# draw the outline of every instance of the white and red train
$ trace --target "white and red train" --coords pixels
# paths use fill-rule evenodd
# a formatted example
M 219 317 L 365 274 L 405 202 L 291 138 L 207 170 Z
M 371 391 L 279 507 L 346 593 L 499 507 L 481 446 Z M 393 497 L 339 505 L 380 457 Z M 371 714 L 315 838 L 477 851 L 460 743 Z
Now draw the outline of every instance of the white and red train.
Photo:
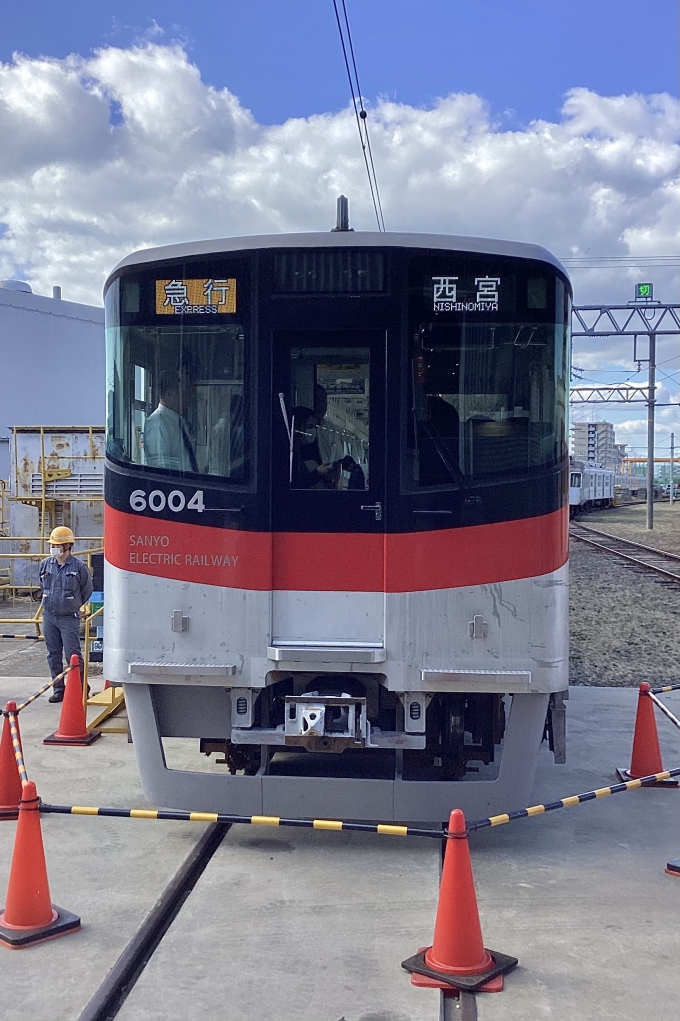
M 568 686 L 568 462 L 566 413 L 569 360 L 570 283 L 558 260 L 538 246 L 477 238 L 340 231 L 185 243 L 136 253 L 121 261 L 106 282 L 107 403 L 105 675 L 123 686 L 145 794 L 158 805 L 243 814 L 443 821 L 455 805 L 478 817 L 527 805 L 545 726 L 561 748 L 562 694 Z M 224 772 L 167 768 L 163 738 L 198 738 L 202 751 L 224 751 Z

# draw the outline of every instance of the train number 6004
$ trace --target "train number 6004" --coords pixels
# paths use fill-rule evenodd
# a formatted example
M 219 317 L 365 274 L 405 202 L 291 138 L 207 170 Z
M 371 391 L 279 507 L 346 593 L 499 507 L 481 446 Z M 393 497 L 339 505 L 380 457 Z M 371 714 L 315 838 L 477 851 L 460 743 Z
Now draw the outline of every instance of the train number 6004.
M 147 509 L 156 512 L 162 512 L 166 506 L 175 513 L 181 512 L 184 508 L 202 513 L 204 509 L 203 490 L 196 491 L 187 503 L 184 494 L 178 490 L 171 491 L 167 497 L 161 490 L 153 490 L 147 495 L 144 490 L 137 489 L 131 493 L 129 502 L 133 511 L 141 512 Z

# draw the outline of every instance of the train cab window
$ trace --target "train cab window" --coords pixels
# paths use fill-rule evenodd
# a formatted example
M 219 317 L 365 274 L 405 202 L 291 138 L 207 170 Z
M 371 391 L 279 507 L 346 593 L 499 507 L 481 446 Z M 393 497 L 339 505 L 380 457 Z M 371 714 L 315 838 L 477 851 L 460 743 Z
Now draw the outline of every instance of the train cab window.
M 582 476 L 581 472 L 570 472 L 570 488 L 581 488 L 582 480 Z
M 246 410 L 244 359 L 245 336 L 243 326 L 234 323 L 197 325 L 173 324 L 166 326 L 129 326 L 110 330 L 110 342 L 107 451 L 113 459 L 178 473 L 215 475 L 234 482 L 244 482 L 247 475 L 248 416 Z
M 542 467 L 558 465 L 566 455 L 565 415 L 567 372 L 568 309 L 560 279 L 520 278 L 502 265 L 468 266 L 462 262 L 447 266 L 432 259 L 417 259 L 411 270 L 409 293 L 409 335 L 406 413 L 402 428 L 405 440 L 402 479 L 406 492 L 431 487 L 462 488 L 476 482 L 484 483 L 520 478 Z
M 370 361 L 368 348 L 300 348 L 291 348 L 290 381 L 291 385 L 290 484 L 292 489 L 321 489 L 337 491 L 366 490 L 369 486 L 369 421 L 370 399 L 369 375 Z

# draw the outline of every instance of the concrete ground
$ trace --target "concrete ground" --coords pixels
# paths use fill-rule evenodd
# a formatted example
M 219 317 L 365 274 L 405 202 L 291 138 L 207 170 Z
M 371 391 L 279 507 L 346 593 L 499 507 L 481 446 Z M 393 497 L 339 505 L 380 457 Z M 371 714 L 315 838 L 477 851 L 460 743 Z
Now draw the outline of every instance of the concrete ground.
M 84 926 L 79 933 L 22 951 L 9 951 L 0 945 L 0 1021 L 75 1021 L 78 1016 L 205 829 L 197 824 L 46 816 L 41 819 L 52 901 L 80 915 Z M 148 807 L 141 793 L 133 750 L 125 735 L 105 735 L 89 748 L 43 747 L 41 739 L 56 729 L 61 706 L 48 704 L 44 695 L 19 715 L 26 768 L 44 801 L 56 803 Z M 0 820 L 0 906 L 4 903 L 16 823 Z M 0 678 L 0 702 L 23 699 L 44 683 L 45 677 Z
M 438 842 L 366 835 L 233 826 L 117 1016 L 122 1021 L 184 1021 L 202 1016 L 230 1021 L 437 1021 L 438 994 L 412 988 L 399 962 L 431 939 L 438 885 Z M 478 996 L 479 1021 L 640 1021 L 677 1021 L 680 996 L 678 921 L 680 881 L 663 874 L 665 861 L 680 854 L 680 791 L 643 789 L 473 835 L 471 846 L 485 944 L 521 959 L 503 994 Z M 0 952 L 12 985 L 2 984 L 1 1021 L 74 1021 L 203 830 L 201 825 L 49 816 L 42 819 L 53 900 L 83 915 L 82 933 L 19 953 Z M 89 749 L 45 748 L 38 741 L 53 728 L 58 710 L 41 700 L 20 716 L 28 769 L 44 799 L 65 803 L 143 805 L 131 748 L 123 735 L 106 736 Z M 569 765 L 555 766 L 547 749 L 542 750 L 533 801 L 542 802 L 615 782 L 614 766 L 629 764 L 636 690 L 576 687 L 569 703 Z M 658 719 L 666 767 L 680 764 L 677 733 L 667 720 Z M 14 823 L 0 823 L 0 897 L 6 881 Z M 1 679 L 1 699 L 30 692 L 36 681 Z M 680 692 L 663 698 L 680 715 Z

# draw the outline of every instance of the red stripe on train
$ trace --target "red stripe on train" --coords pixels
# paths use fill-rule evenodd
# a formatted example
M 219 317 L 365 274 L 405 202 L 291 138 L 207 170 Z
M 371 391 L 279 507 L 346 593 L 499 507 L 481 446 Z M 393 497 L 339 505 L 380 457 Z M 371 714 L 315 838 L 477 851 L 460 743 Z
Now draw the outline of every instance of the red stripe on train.
M 560 568 L 568 559 L 568 507 L 540 517 L 463 528 L 390 534 L 346 533 L 268 533 L 216 528 L 150 518 L 105 507 L 105 538 L 106 560 L 117 568 L 147 575 L 218 586 L 254 590 L 411 592 L 485 584 L 544 575 Z

